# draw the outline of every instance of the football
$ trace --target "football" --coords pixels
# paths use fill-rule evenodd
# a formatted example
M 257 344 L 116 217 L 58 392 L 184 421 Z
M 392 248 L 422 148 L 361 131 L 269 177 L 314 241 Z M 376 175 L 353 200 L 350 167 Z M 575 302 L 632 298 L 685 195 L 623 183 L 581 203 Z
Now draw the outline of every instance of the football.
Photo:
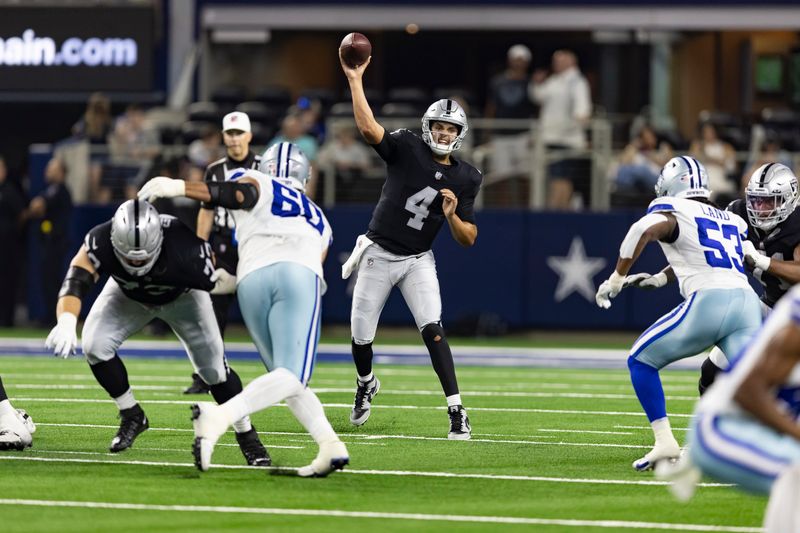
M 348 66 L 355 67 L 364 63 L 370 56 L 372 52 L 372 47 L 370 42 L 364 34 L 354 32 L 345 36 L 340 45 L 340 51 L 343 59 Z

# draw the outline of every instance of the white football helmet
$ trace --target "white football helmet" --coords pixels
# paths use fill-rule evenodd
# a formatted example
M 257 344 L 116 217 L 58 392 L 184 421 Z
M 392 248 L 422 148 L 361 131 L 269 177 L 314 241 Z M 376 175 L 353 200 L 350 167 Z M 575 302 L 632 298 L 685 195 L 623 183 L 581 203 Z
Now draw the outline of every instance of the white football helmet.
M 761 166 L 752 174 L 745 190 L 747 212 L 750 223 L 755 227 L 767 232 L 788 218 L 795 209 L 798 198 L 798 181 L 792 170 L 784 165 L 776 163 L 770 163 Z
M 143 276 L 150 271 L 158 258 L 162 247 L 163 239 L 163 232 L 159 213 L 151 204 L 143 200 L 128 200 L 119 207 L 112 219 L 111 228 L 111 241 L 114 253 L 123 267 L 129 274 L 139 277 Z
M 262 156 L 259 170 L 273 179 L 291 188 L 305 192 L 306 185 L 311 175 L 311 166 L 307 157 L 297 145 L 287 142 L 282 142 L 268 148 Z
M 460 148 L 468 130 L 467 117 L 462 107 L 455 101 L 451 99 L 442 99 L 433 103 L 422 117 L 422 139 L 429 146 L 432 151 L 438 155 L 446 155 Z M 455 125 L 459 130 L 457 137 L 449 144 L 445 144 L 435 143 L 431 134 L 431 122 L 443 122 Z
M 655 187 L 655 192 L 658 197 L 665 196 L 684 198 L 709 198 L 711 192 L 708 187 L 708 176 L 705 168 L 700 162 L 689 156 L 680 156 L 670 159 L 662 169 Z

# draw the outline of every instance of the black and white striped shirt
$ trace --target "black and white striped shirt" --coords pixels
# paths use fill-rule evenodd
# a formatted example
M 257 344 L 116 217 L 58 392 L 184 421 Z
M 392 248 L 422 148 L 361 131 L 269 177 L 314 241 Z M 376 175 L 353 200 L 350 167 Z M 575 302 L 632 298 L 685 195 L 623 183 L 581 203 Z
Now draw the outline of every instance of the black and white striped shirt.
M 236 169 L 242 168 L 249 169 L 258 169 L 262 157 L 249 150 L 246 156 L 242 161 L 237 161 L 228 156 L 213 162 L 207 167 L 204 178 L 205 182 L 218 181 L 225 181 L 230 172 Z M 231 230 L 235 229 L 235 222 L 228 210 L 222 207 L 215 207 L 204 203 L 200 206 L 205 209 L 215 209 L 214 221 L 212 231 Z

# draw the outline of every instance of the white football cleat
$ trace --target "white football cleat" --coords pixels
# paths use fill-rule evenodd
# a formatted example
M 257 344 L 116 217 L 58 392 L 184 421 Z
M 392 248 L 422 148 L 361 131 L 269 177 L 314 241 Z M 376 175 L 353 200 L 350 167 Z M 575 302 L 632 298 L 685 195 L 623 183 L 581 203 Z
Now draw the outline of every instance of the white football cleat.
M 674 439 L 672 443 L 664 444 L 658 444 L 649 452 L 643 457 L 633 462 L 632 467 L 638 471 L 645 471 L 653 469 L 656 463 L 663 460 L 668 460 L 673 462 L 679 458 L 681 454 L 681 448 Z
M 349 462 L 349 454 L 343 442 L 337 440 L 329 442 L 322 443 L 318 454 L 311 464 L 298 469 L 298 475 L 301 477 L 324 477 L 335 470 L 342 470 Z
M 227 430 L 229 425 L 219 406 L 209 402 L 202 402 L 191 406 L 195 437 L 193 445 L 193 453 L 196 467 L 202 471 L 207 471 L 210 467 L 214 447 L 218 440 Z
M 16 411 L 0 416 L 0 450 L 14 450 L 21 451 L 32 445 L 32 436 L 25 424 Z
M 16 409 L 18 418 L 32 436 L 36 431 L 36 427 L 32 419 L 25 410 L 21 409 Z

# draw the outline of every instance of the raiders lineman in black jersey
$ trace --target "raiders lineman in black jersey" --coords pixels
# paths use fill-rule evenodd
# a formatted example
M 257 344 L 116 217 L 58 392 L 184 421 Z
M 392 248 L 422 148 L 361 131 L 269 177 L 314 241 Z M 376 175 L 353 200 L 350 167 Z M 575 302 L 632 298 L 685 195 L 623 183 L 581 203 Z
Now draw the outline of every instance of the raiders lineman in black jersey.
M 120 411 L 120 427 L 110 446 L 110 452 L 120 452 L 130 447 L 138 435 L 149 427 L 148 419 L 132 393 L 125 366 L 116 352 L 121 344 L 156 317 L 169 324 L 186 349 L 190 360 L 196 371 L 209 386 L 217 403 L 223 403 L 242 391 L 241 379 L 227 364 L 221 337 L 214 316 L 208 292 L 215 288 L 214 259 L 209 244 L 192 234 L 191 230 L 174 217 L 160 216 L 153 206 L 142 200 L 129 200 L 120 206 L 111 220 L 95 227 L 86 235 L 83 245 L 73 259 L 61 289 L 57 306 L 58 322 L 47 338 L 46 346 L 63 358 L 72 354 L 77 343 L 76 325 L 84 296 L 102 274 L 109 274 L 109 278 L 86 318 L 82 338 L 83 351 L 97 381 L 115 401 Z M 271 460 L 247 417 L 233 425 L 241 450 L 250 465 L 268 466 Z
M 226 157 L 213 162 L 207 167 L 204 178 L 206 182 L 225 181 L 233 170 L 241 168 L 248 169 L 258 169 L 262 158 L 249 149 L 252 139 L 251 124 L 248 114 L 241 112 L 231 112 L 223 117 L 222 126 L 223 141 L 226 148 Z M 225 269 L 230 274 L 235 275 L 238 262 L 238 249 L 234 234 L 235 230 L 234 219 L 226 208 L 202 203 L 197 218 L 197 235 L 210 243 L 216 259 L 216 267 Z M 229 310 L 236 297 L 236 293 L 211 295 L 211 298 L 217 323 L 221 334 L 224 339 Z M 208 387 L 196 372 L 192 377 L 192 384 L 184 390 L 184 394 L 209 393 Z
M 780 298 L 796 283 L 800 282 L 800 211 L 796 209 L 798 198 L 798 181 L 791 169 L 779 163 L 771 163 L 760 166 L 751 176 L 745 191 L 745 200 L 735 200 L 726 208 L 748 221 L 748 239 L 743 245 L 745 260 L 753 275 L 764 286 L 761 299 L 764 317 L 768 314 Z M 716 346 L 702 365 L 699 389 L 701 394 L 710 386 L 718 372 L 728 365 L 725 356 Z M 734 357 L 738 354 L 729 354 Z
M 354 68 L 340 61 L 351 90 L 356 125 L 364 138 L 387 164 L 387 178 L 366 234 L 359 237 L 354 252 L 342 268 L 345 278 L 355 268 L 358 272 L 351 312 L 352 350 L 358 376 L 354 405 L 350 418 L 354 425 L 363 425 L 370 415 L 371 402 L 381 385 L 372 372 L 372 345 L 381 311 L 393 287 L 398 285 L 420 331 L 447 399 L 451 439 L 470 439 L 471 428 L 459 394 L 452 354 L 441 325 L 441 299 L 431 244 L 446 221 L 454 239 L 463 246 L 473 246 L 477 236 L 473 205 L 483 177 L 475 168 L 451 156 L 460 146 L 468 130 L 466 114 L 454 100 L 441 99 L 429 107 L 422 120 L 422 138 L 405 129 L 389 133 L 375 120 L 364 93 L 362 76 L 370 60 Z

